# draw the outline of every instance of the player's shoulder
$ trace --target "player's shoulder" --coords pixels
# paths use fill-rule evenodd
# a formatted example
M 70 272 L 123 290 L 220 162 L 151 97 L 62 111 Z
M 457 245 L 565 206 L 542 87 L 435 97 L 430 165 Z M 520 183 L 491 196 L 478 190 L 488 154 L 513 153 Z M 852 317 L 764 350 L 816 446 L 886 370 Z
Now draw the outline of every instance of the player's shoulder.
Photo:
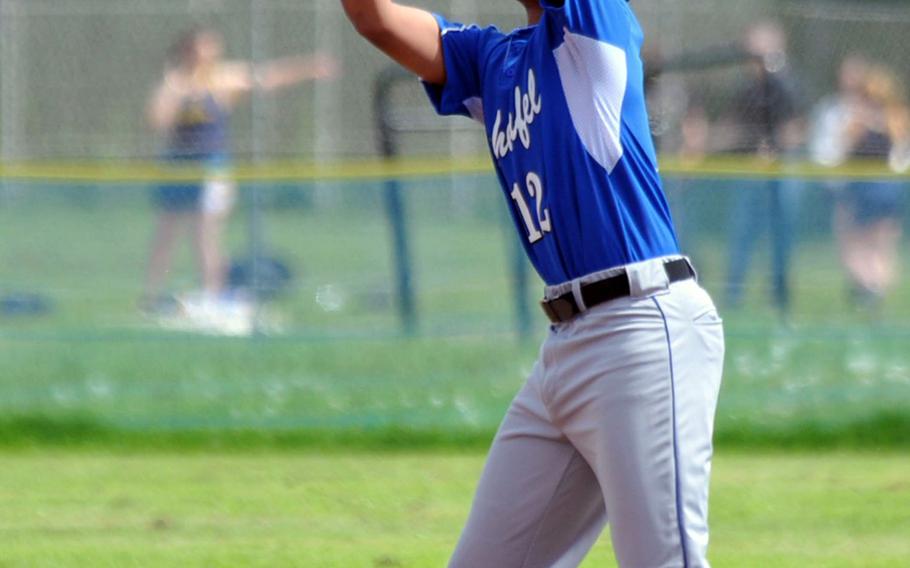
M 438 13 L 433 14 L 439 26 L 441 35 L 456 34 L 483 35 L 502 35 L 502 33 L 495 25 L 488 25 L 484 26 L 474 23 L 464 23 L 452 20 Z
M 619 11 L 626 12 L 630 11 L 629 0 L 542 0 L 541 5 L 544 9 L 556 11 L 570 11 L 605 12 L 614 12 Z
M 643 33 L 635 15 L 625 0 L 542 0 L 545 22 L 559 30 L 596 39 L 625 47 L 641 41 Z
M 437 16 L 439 23 L 439 28 L 443 43 L 450 45 L 457 45 L 472 52 L 477 61 L 487 63 L 503 52 L 507 51 L 507 47 L 512 40 L 514 32 L 505 33 L 494 25 L 463 24 L 449 21 Z
M 494 25 L 488 25 L 482 26 L 475 23 L 462 23 L 449 20 L 445 17 L 439 14 L 434 14 L 440 29 L 440 33 L 444 40 L 449 41 L 469 41 L 481 43 L 495 43 L 505 39 L 507 35 Z

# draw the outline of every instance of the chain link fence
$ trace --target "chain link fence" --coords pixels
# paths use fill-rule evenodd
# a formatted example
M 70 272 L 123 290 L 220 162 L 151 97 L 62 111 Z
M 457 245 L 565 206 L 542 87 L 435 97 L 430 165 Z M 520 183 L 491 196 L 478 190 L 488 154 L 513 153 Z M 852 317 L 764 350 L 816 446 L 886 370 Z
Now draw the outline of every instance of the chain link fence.
M 382 108 L 375 108 L 377 82 L 390 64 L 352 30 L 334 0 L 0 0 L 0 348 L 9 352 L 0 388 L 12 412 L 84 412 L 129 423 L 119 402 L 129 400 L 133 423 L 206 425 L 265 424 L 246 398 L 271 408 L 270 423 L 293 426 L 304 408 L 316 425 L 393 424 L 419 406 L 422 425 L 433 424 L 435 408 L 447 416 L 436 427 L 492 426 L 522 370 L 502 367 L 493 353 L 486 368 L 448 343 L 462 337 L 512 339 L 541 288 L 532 275 L 526 283 L 479 125 L 433 117 L 416 80 L 396 83 Z M 703 281 L 721 305 L 732 341 L 725 424 L 765 415 L 792 421 L 850 406 L 841 416 L 864 418 L 883 409 L 906 410 L 910 363 L 902 346 L 910 330 L 910 288 L 900 274 L 906 253 L 907 189 L 902 119 L 910 70 L 904 53 L 910 16 L 907 2 L 812 0 L 632 0 L 648 38 L 645 49 L 652 127 L 663 156 L 663 177 L 686 253 L 694 257 Z M 146 105 L 165 72 L 169 50 L 181 33 L 195 25 L 208 26 L 223 35 L 227 60 L 263 63 L 298 54 L 329 54 L 341 65 L 336 76 L 271 93 L 254 90 L 230 115 L 229 153 L 239 197 L 235 213 L 223 227 L 227 304 L 213 312 L 200 298 L 199 219 L 184 219 L 161 293 L 173 299 L 176 311 L 146 309 L 149 262 L 165 219 L 148 198 L 173 181 L 159 166 L 167 142 L 145 124 Z M 438 399 L 413 398 L 436 367 L 401 367 L 377 352 L 377 364 L 347 372 L 346 341 L 400 338 L 401 264 L 405 263 L 418 315 L 417 336 L 437 342 L 427 352 L 473 376 L 471 394 L 454 387 L 460 377 L 441 377 Z M 845 80 L 843 62 L 861 60 L 864 78 L 853 87 L 872 123 L 868 152 L 839 148 L 833 141 L 851 121 L 835 112 Z M 519 27 L 523 15 L 517 1 L 448 0 L 419 2 L 456 20 Z M 247 344 L 236 348 L 253 362 L 225 369 L 229 347 L 210 335 L 273 337 L 266 362 Z M 395 131 L 399 160 L 392 168 L 382 162 L 378 117 Z M 405 374 L 410 388 L 381 395 L 373 383 Z M 390 223 L 387 188 L 396 183 L 403 229 Z M 291 389 L 298 403 L 282 406 L 273 400 L 273 390 Z M 177 408 L 146 401 L 163 393 L 183 400 Z M 290 353 L 304 345 L 313 359 L 301 362 Z M 402 234 L 409 244 L 405 260 L 395 256 Z M 543 316 L 533 311 L 534 328 L 545 329 Z M 370 400 L 355 401 L 361 388 L 371 393 Z M 150 391 L 158 373 L 168 379 Z M 198 351 L 183 344 L 200 338 Z M 180 365 L 167 360 L 180 350 Z

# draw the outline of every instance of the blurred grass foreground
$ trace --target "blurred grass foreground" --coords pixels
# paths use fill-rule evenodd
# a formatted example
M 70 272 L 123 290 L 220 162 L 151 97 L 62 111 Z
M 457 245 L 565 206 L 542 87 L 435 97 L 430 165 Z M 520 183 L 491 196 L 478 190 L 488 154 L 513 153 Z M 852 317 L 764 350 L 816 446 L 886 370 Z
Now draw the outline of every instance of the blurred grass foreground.
M 336 452 L 220 452 L 111 455 L 101 451 L 8 452 L 0 476 L 5 493 L 0 515 L 0 547 L 3 565 L 38 568 L 115 566 L 250 567 L 299 566 L 327 568 L 372 567 L 424 567 L 444 565 L 458 537 L 483 460 L 482 453 L 441 452 L 346 453 Z M 827 568 L 890 568 L 903 565 L 910 552 L 908 507 L 910 492 L 905 475 L 909 459 L 904 453 L 722 453 L 715 460 L 712 484 L 711 564 L 724 567 L 746 568 L 823 566 Z M 616 567 L 606 532 L 594 547 L 582 567 Z

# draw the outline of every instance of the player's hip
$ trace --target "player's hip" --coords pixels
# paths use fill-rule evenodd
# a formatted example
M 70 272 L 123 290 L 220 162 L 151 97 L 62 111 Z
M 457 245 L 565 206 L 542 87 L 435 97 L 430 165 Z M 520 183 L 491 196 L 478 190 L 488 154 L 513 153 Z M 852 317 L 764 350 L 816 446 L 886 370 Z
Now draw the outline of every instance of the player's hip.
M 557 419 L 571 415 L 579 404 L 594 404 L 607 412 L 636 400 L 651 400 L 660 405 L 667 395 L 666 389 L 676 378 L 682 387 L 712 393 L 719 382 L 725 351 L 723 323 L 711 298 L 693 278 L 670 284 L 662 290 L 620 299 L 595 306 L 568 322 L 554 325 L 541 350 L 540 390 L 552 416 Z
M 639 311 L 643 307 L 650 313 L 657 307 L 651 298 L 663 297 L 673 312 L 689 312 L 694 319 L 716 311 L 710 296 L 698 284 L 697 272 L 689 259 L 680 255 L 672 255 L 612 268 L 583 276 L 574 280 L 546 288 L 541 307 L 554 325 L 554 331 L 572 327 L 581 321 L 604 316 L 614 317 L 628 311 Z
M 614 349 L 622 354 L 625 362 L 633 361 L 636 355 L 649 349 L 664 349 L 669 335 L 675 336 L 692 333 L 708 333 L 723 338 L 723 322 L 710 295 L 692 278 L 668 284 L 663 288 L 642 294 L 626 296 L 590 307 L 567 321 L 554 323 L 545 344 L 560 344 L 562 349 L 580 349 L 596 346 L 601 352 Z
M 723 322 L 711 297 L 698 283 L 696 272 L 687 258 L 677 256 L 656 259 L 581 278 L 567 286 L 547 288 L 547 296 L 552 304 L 553 298 L 561 298 L 573 304 L 572 310 L 557 307 L 567 319 L 554 322 L 542 352 L 552 360 L 573 360 L 579 363 L 578 367 L 633 366 L 639 363 L 646 364 L 653 358 L 662 356 L 669 344 L 678 343 L 686 349 L 704 350 L 705 358 L 722 357 L 724 349 Z M 611 298 L 609 292 L 618 293 L 618 297 L 591 305 L 591 299 Z M 601 295 L 585 293 L 597 285 Z M 585 352 L 585 357 L 576 357 Z

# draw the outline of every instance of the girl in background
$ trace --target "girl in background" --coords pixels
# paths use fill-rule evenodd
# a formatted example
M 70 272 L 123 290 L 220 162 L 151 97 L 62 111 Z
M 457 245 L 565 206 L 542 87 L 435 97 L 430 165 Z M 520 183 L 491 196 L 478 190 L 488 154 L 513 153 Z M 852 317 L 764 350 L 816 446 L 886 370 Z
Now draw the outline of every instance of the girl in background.
M 305 81 L 329 78 L 335 74 L 335 61 L 321 54 L 276 59 L 254 66 L 248 62 L 223 60 L 224 44 L 222 37 L 216 30 L 197 26 L 181 35 L 171 49 L 168 65 L 148 104 L 147 120 L 152 129 L 166 140 L 165 159 L 175 166 L 188 166 L 193 172 L 200 171 L 200 179 L 165 183 L 156 188 L 154 200 L 160 211 L 149 260 L 142 308 L 153 313 L 171 310 L 176 307 L 173 301 L 162 294 L 178 238 L 183 231 L 190 231 L 203 288 L 201 303 L 208 307 L 218 307 L 224 285 L 226 267 L 223 246 L 224 227 L 236 201 L 236 189 L 230 178 L 229 167 L 230 155 L 229 122 L 232 109 L 255 89 L 270 92 L 293 86 Z
M 851 298 L 861 307 L 877 308 L 896 284 L 898 273 L 898 249 L 902 234 L 901 220 L 903 216 L 905 187 L 903 182 L 893 180 L 856 181 L 847 187 L 836 207 L 834 224 L 838 239 L 841 258 L 851 284 Z M 866 71 L 861 96 L 854 98 L 845 127 L 846 150 L 849 158 L 886 161 L 894 173 L 907 169 L 910 143 L 910 113 L 899 81 L 891 70 L 882 66 L 870 66 Z

